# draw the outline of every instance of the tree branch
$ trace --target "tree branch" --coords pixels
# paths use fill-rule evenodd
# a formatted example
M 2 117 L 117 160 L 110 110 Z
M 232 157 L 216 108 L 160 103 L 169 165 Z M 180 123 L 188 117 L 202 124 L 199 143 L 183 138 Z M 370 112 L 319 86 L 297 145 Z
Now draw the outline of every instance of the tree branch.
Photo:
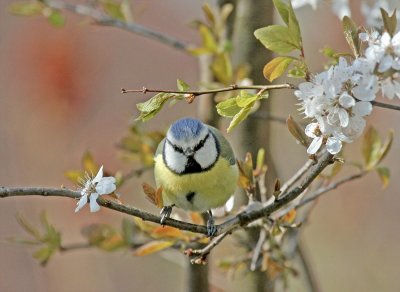
M 203 248 L 194 250 L 190 249 L 185 252 L 188 256 L 195 256 L 195 257 L 191 259 L 191 262 L 195 264 L 201 264 L 205 263 L 206 258 L 213 248 L 215 248 L 227 235 L 231 233 L 232 232 L 225 232 L 215 237 Z
M 322 195 L 330 191 L 335 189 L 341 185 L 345 183 L 362 177 L 367 173 L 366 171 L 362 171 L 362 172 L 344 178 L 336 182 L 332 183 L 325 187 L 318 189 L 314 192 L 312 193 L 306 198 L 297 205 L 296 208 L 298 208 L 307 204 L 315 200 L 321 196 Z
M 80 15 L 87 16 L 93 19 L 96 24 L 100 25 L 113 27 L 120 28 L 124 30 L 159 42 L 176 49 L 186 51 L 189 46 L 187 43 L 183 42 L 172 37 L 150 29 L 141 25 L 134 23 L 130 23 L 121 21 L 117 19 L 111 17 L 105 13 L 99 10 L 89 6 L 81 4 L 73 4 L 58 0 L 44 0 L 44 3 L 48 6 L 54 9 L 63 10 L 69 11 Z
M 126 94 L 124 93 L 129 93 L 133 92 L 146 94 L 147 92 L 160 93 L 168 93 L 183 94 L 187 94 L 197 96 L 208 94 L 218 93 L 222 92 L 240 90 L 251 90 L 253 89 L 267 91 L 265 90 L 282 89 L 294 89 L 297 87 L 293 85 L 288 83 L 287 84 L 267 85 L 257 85 L 243 86 L 234 84 L 227 87 L 209 90 L 195 91 L 183 91 L 171 90 L 153 89 L 149 89 L 145 87 L 141 89 L 135 89 L 131 90 L 125 89 L 121 89 L 121 93 Z
M 283 194 L 293 186 L 315 163 L 315 161 L 311 159 L 309 159 L 287 182 L 282 186 L 281 190 L 282 194 Z
M 400 106 L 398 106 L 390 104 L 389 104 L 375 101 L 371 101 L 371 103 L 373 106 L 389 109 L 400 111 Z
M 244 226 L 258 219 L 269 215 L 297 197 L 302 193 L 323 170 L 327 166 L 332 162 L 333 154 L 325 153 L 310 173 L 299 186 L 287 193 L 282 199 L 276 200 L 274 203 L 259 209 L 248 211 L 245 210 L 234 217 L 217 226 L 217 236 L 225 233 L 229 233 L 234 229 L 240 226 Z M 12 188 L 0 187 L 0 198 L 26 196 L 43 196 L 48 197 L 52 196 L 65 197 L 76 199 L 80 199 L 81 195 L 79 192 L 66 189 L 44 188 L 19 188 L 21 187 Z M 160 217 L 133 207 L 125 205 L 99 197 L 96 201 L 103 207 L 140 218 L 144 220 L 160 224 Z M 168 218 L 165 222 L 166 225 L 180 229 L 197 233 L 207 234 L 207 228 L 204 226 L 193 224 Z

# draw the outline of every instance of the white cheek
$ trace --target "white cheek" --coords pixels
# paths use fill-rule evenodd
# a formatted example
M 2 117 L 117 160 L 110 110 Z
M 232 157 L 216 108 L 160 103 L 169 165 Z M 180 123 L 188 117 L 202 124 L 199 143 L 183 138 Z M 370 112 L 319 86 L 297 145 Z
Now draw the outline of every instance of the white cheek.
M 216 160 L 218 155 L 215 141 L 213 136 L 209 135 L 211 136 L 207 140 L 202 148 L 198 150 L 194 156 L 195 159 L 200 165 L 203 169 L 207 168 L 214 164 Z
M 171 145 L 168 144 L 170 143 L 165 143 L 164 148 L 165 153 L 164 156 L 166 165 L 175 172 L 180 173 L 184 171 L 186 166 L 187 160 L 186 156 L 181 153 L 175 151 Z

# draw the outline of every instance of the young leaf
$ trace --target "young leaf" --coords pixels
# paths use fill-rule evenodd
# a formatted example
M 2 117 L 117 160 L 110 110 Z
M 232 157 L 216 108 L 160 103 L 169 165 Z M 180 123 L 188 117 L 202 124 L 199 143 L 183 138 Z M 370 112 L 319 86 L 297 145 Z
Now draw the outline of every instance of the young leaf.
M 295 41 L 298 47 L 302 48 L 302 40 L 300 28 L 299 24 L 292 6 L 291 1 L 289 1 L 289 13 L 288 28 L 291 36 Z
M 152 241 L 143 245 L 137 249 L 135 250 L 134 255 L 139 256 L 143 256 L 151 254 L 165 249 L 170 247 L 175 243 L 172 241 L 161 241 L 155 240 L 157 241 Z
M 84 154 L 82 158 L 82 165 L 84 170 L 90 175 L 95 175 L 98 171 L 100 168 L 100 167 L 95 161 L 93 156 L 91 152 L 87 150 Z
M 125 16 L 122 10 L 121 3 L 116 2 L 112 0 L 103 0 L 102 2 L 101 0 L 103 11 L 108 15 L 113 18 L 121 21 L 125 21 Z
M 158 239 L 167 238 L 167 237 L 170 238 L 178 239 L 182 240 L 187 241 L 189 240 L 188 236 L 183 232 L 177 228 L 172 227 L 168 226 L 159 226 L 154 229 L 153 229 L 151 234 L 150 235 L 154 238 Z
M 286 4 L 281 0 L 273 0 L 273 3 L 275 7 L 279 13 L 283 21 L 288 25 L 289 23 L 289 6 Z
M 210 53 L 216 53 L 218 50 L 218 46 L 214 36 L 213 35 L 210 29 L 205 25 L 204 24 L 200 24 L 199 26 L 199 30 L 202 40 L 202 46 Z
M 34 251 L 33 257 L 39 261 L 42 266 L 46 265 L 51 256 L 54 252 L 54 250 L 53 250 L 47 246 L 46 246 L 39 249 L 35 252 Z
M 177 87 L 179 91 L 188 91 L 190 88 L 190 86 L 185 82 L 183 80 L 177 79 Z
M 358 34 L 358 30 L 355 24 L 352 19 L 345 15 L 342 21 L 343 29 L 345 38 L 351 49 L 355 57 L 359 57 L 360 47 L 360 43 Z
M 382 184 L 382 188 L 385 189 L 386 189 L 389 183 L 390 177 L 390 170 L 386 167 L 378 167 L 376 170 L 378 175 L 381 180 Z
M 286 70 L 291 63 L 295 60 L 295 58 L 286 56 L 280 56 L 282 57 L 277 57 L 273 59 L 267 64 L 264 67 L 263 71 L 264 77 L 270 81 L 271 82 L 282 75 Z
M 381 13 L 384 25 L 384 27 L 389 34 L 393 37 L 393 36 L 396 32 L 397 26 L 397 20 L 396 9 L 393 13 L 392 16 L 389 16 L 388 12 L 386 11 L 382 8 L 380 8 Z
M 150 185 L 146 183 L 143 183 L 142 186 L 144 193 L 145 191 L 146 197 L 151 203 L 152 203 L 158 207 L 161 208 L 163 207 L 162 188 L 163 187 L 158 188 L 157 190 L 155 189 Z
M 174 98 L 177 94 L 165 93 L 158 93 L 146 102 L 140 103 L 136 105 L 139 111 L 141 112 L 139 116 L 136 120 L 141 120 L 144 122 L 149 120 L 155 116 L 162 108 L 165 103 L 166 102 L 170 99 Z
M 215 25 L 215 17 L 213 12 L 211 8 L 208 3 L 207 3 L 202 6 L 202 9 L 208 21 L 211 25 Z
M 252 106 L 256 100 L 257 101 L 259 99 L 259 95 L 257 94 L 250 93 L 244 90 L 242 90 L 238 96 L 236 98 L 236 102 L 239 107 L 243 108 Z
M 242 109 L 237 105 L 236 98 L 230 98 L 221 102 L 216 105 L 217 111 L 221 116 L 226 117 L 233 117 Z
M 65 18 L 61 13 L 60 11 L 56 10 L 52 10 L 50 14 L 48 15 L 47 19 L 49 23 L 55 27 L 60 27 L 64 26 L 65 22 Z
M 17 220 L 20 225 L 26 232 L 30 234 L 36 239 L 39 241 L 42 241 L 42 237 L 38 229 L 36 228 L 27 221 L 21 214 L 17 213 Z
M 258 29 L 254 33 L 255 37 L 268 49 L 277 53 L 288 53 L 292 51 L 297 49 L 301 50 L 301 46 L 296 39 L 292 36 L 290 31 L 288 27 L 277 25 L 273 25 Z
M 239 124 L 246 119 L 249 114 L 254 103 L 253 101 L 253 103 L 251 106 L 243 108 L 234 116 L 227 130 L 228 133 Z
M 309 143 L 309 139 L 305 134 L 304 130 L 289 114 L 289 116 L 286 121 L 289 132 L 291 133 L 296 140 L 300 142 L 303 146 L 308 147 Z
M 388 134 L 388 136 L 383 145 L 380 149 L 378 155 L 378 164 L 382 161 L 390 150 L 391 146 L 392 146 L 394 133 L 393 130 L 390 130 Z
M 204 225 L 205 223 L 203 218 L 201 214 L 197 212 L 190 212 L 190 216 L 191 220 L 194 224 L 200 225 Z
M 223 54 L 218 54 L 215 58 L 213 64 L 212 62 L 211 68 L 217 80 L 226 85 L 229 85 L 231 82 L 233 73 L 232 68 L 231 62 L 228 54 L 226 53 L 221 53 Z
M 379 151 L 380 153 L 381 145 L 381 140 L 378 133 L 375 128 L 371 127 L 365 132 L 364 137 L 362 145 L 362 151 L 364 159 L 364 162 L 367 170 L 371 170 L 378 163 L 380 156 Z

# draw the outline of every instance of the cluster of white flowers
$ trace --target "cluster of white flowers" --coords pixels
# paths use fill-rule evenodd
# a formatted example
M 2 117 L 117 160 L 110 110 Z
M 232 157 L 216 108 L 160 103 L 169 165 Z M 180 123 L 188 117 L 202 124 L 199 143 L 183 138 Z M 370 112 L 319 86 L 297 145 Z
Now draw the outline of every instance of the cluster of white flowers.
M 103 177 L 103 167 L 102 165 L 97 174 L 94 178 L 88 176 L 83 184 L 83 188 L 81 190 L 81 198 L 78 202 L 76 207 L 75 212 L 77 212 L 85 205 L 89 202 L 90 206 L 90 211 L 95 212 L 99 211 L 100 207 L 97 202 L 97 198 L 102 195 L 110 194 L 115 191 L 116 187 L 115 183 L 116 179 L 113 177 Z
M 350 64 L 344 58 L 340 58 L 338 64 L 315 76 L 309 82 L 301 83 L 295 94 L 301 101 L 301 105 L 305 115 L 315 121 L 307 126 L 305 130 L 306 135 L 314 139 L 307 150 L 308 154 L 315 154 L 323 144 L 331 154 L 337 154 L 342 149 L 342 142 L 350 143 L 361 135 L 366 125 L 364 118 L 372 112 L 372 102 L 376 97 L 377 93 L 380 89 L 383 95 L 391 99 L 396 96 L 400 98 L 400 31 L 392 37 L 385 31 L 382 35 L 375 31 L 360 34 L 360 39 L 367 44 L 364 56 L 357 58 Z
M 381 12 L 381 8 L 388 12 L 390 16 L 396 9 L 397 19 L 400 19 L 400 2 L 397 0 L 378 0 L 371 6 L 363 2 L 361 6 L 361 11 L 364 16 L 366 23 L 369 27 L 377 29 L 382 30 L 383 26 L 383 22 Z M 397 28 L 400 29 L 400 21 Z
M 380 85 L 383 95 L 391 99 L 392 99 L 396 96 L 400 98 L 400 45 L 400 31 L 398 32 L 392 37 L 386 31 L 381 35 L 375 31 L 371 33 L 361 33 L 359 38 L 363 41 L 368 43 L 368 46 L 365 52 L 365 57 L 374 68 L 376 73 L 380 78 Z
M 365 59 L 361 58 L 356 60 L 353 64 L 349 65 L 344 58 L 340 58 L 339 63 L 328 70 L 314 76 L 310 82 L 301 83 L 295 94 L 301 101 L 302 107 L 306 116 L 317 121 L 308 125 L 305 131 L 307 135 L 313 139 L 307 151 L 310 154 L 314 154 L 318 151 L 322 144 L 326 145 L 328 151 L 333 154 L 337 154 L 342 149 L 342 142 L 351 142 L 361 135 L 366 123 L 363 117 L 370 114 L 372 110 L 372 106 L 370 102 L 374 99 L 378 88 L 378 79 L 373 73 L 373 69 Z

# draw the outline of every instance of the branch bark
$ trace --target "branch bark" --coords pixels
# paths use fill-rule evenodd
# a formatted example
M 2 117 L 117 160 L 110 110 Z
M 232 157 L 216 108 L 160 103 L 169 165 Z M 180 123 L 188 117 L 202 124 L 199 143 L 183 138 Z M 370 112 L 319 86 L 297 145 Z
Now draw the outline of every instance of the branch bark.
M 189 46 L 188 44 L 175 38 L 159 32 L 153 30 L 144 26 L 134 23 L 130 23 L 121 21 L 117 19 L 111 17 L 105 13 L 99 10 L 94 8 L 87 5 L 79 4 L 73 4 L 58 0 L 44 0 L 45 4 L 53 9 L 64 10 L 80 15 L 89 17 L 94 20 L 96 24 L 104 26 L 116 27 L 135 34 L 140 35 L 149 39 L 155 40 L 168 46 L 182 51 L 186 51 Z

